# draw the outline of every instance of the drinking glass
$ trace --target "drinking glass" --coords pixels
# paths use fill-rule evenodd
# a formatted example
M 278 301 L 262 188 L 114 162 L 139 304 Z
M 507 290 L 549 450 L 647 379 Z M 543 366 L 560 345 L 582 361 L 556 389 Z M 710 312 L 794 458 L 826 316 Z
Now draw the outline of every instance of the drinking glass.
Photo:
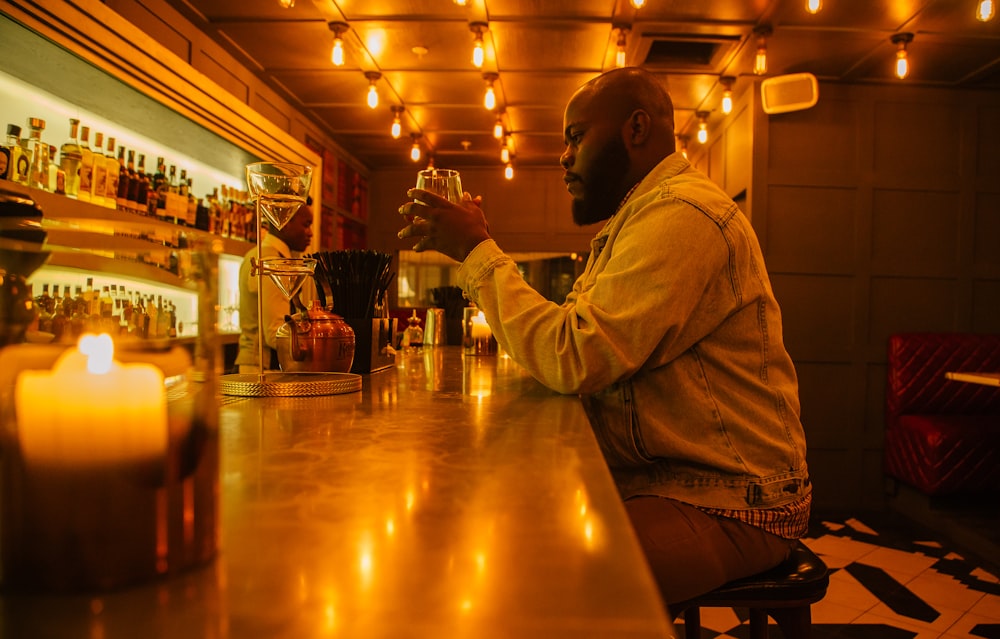
M 276 228 L 281 229 L 307 200 L 313 172 L 312 167 L 298 164 L 275 162 L 258 162 L 247 165 L 246 170 L 247 183 L 252 197 L 257 203 L 259 209 Z
M 453 202 L 458 203 L 462 202 L 463 192 L 458 170 L 429 168 L 418 172 L 416 187 L 439 195 Z
M 307 278 L 314 273 L 317 262 L 315 258 L 268 258 L 261 261 L 262 271 L 267 274 L 283 294 L 289 302 L 301 288 Z

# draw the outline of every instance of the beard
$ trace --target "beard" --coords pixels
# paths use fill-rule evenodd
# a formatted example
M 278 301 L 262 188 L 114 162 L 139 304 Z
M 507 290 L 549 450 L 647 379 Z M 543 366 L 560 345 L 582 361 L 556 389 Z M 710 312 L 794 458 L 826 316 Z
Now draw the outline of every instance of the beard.
M 614 214 L 626 191 L 624 179 L 630 168 L 629 156 L 623 140 L 618 136 L 614 136 L 596 153 L 586 173 L 580 175 L 583 188 L 582 197 L 572 200 L 572 213 L 574 223 L 581 227 L 606 220 Z

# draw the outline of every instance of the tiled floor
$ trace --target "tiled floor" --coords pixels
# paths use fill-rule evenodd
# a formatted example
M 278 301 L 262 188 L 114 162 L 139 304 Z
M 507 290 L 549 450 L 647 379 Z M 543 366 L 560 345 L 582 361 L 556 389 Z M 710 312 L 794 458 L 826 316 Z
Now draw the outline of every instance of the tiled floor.
M 825 598 L 812 606 L 813 639 L 946 639 L 973 638 L 1000 639 L 1000 582 L 996 568 L 952 548 L 938 535 L 897 516 L 876 514 L 853 517 L 817 517 L 803 542 L 826 562 L 831 571 L 829 588 Z M 749 636 L 746 611 L 737 609 L 702 609 L 702 638 L 745 638 Z M 780 631 L 773 626 L 772 636 L 781 637 Z

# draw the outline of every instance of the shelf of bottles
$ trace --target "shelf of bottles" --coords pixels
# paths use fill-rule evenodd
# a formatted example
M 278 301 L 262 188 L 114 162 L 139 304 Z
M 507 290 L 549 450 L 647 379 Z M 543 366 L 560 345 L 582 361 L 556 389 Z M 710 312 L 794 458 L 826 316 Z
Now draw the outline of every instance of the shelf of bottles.
M 22 193 L 40 204 L 50 241 L 58 241 L 59 232 L 88 231 L 72 239 L 107 236 L 134 241 L 130 251 L 102 254 L 97 245 L 73 256 L 55 254 L 31 279 L 35 299 L 41 302 L 45 286 L 51 299 L 59 293 L 59 308 L 69 310 L 66 300 L 87 297 L 88 279 L 95 288 L 94 299 L 100 298 L 105 286 L 113 297 L 113 315 L 120 330 L 150 337 L 180 337 L 193 334 L 197 314 L 192 294 L 177 283 L 171 249 L 183 249 L 192 241 L 208 238 L 221 242 L 219 296 L 221 333 L 238 333 L 238 269 L 243 256 L 256 242 L 255 210 L 246 191 L 242 176 L 230 175 L 107 121 L 0 71 L 0 92 L 10 97 L 0 108 L 0 121 L 5 121 L 6 136 L 0 143 L 0 189 Z M 69 326 L 107 324 L 107 312 L 81 312 L 83 305 L 73 302 Z M 128 313 L 132 309 L 153 310 L 157 321 L 149 328 L 130 327 Z M 41 322 L 47 333 L 58 333 L 68 321 L 54 312 L 43 311 Z M 205 196 L 196 198 L 196 178 Z M 160 298 L 164 306 L 164 315 L 159 314 Z

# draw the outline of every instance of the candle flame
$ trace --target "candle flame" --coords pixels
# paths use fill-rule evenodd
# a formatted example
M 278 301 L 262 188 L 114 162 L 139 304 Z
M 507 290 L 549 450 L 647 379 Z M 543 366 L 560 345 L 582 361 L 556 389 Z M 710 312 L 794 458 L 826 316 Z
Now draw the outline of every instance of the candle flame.
M 78 350 L 87 357 L 87 371 L 93 374 L 103 375 L 108 373 L 111 369 L 113 359 L 114 347 L 110 335 L 103 333 L 99 335 L 87 334 L 81 336 L 78 346 Z

